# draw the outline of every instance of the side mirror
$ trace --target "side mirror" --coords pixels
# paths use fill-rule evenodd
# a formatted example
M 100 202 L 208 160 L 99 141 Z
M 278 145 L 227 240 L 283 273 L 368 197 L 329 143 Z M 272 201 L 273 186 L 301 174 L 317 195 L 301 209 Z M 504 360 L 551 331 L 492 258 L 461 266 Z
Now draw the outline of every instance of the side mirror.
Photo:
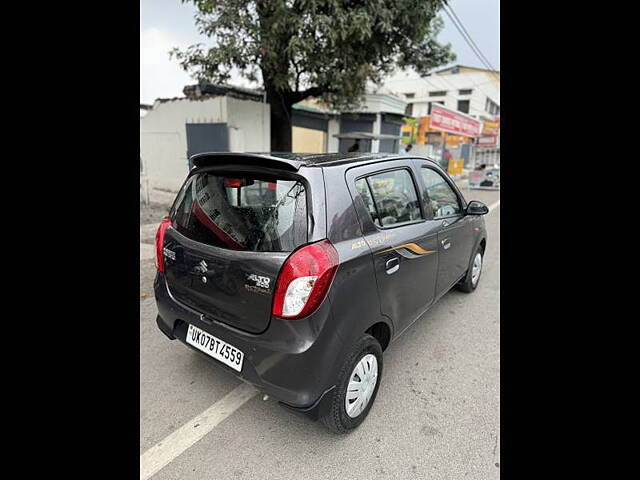
M 489 211 L 488 207 L 483 203 L 479 201 L 472 201 L 467 204 L 466 215 L 484 215 L 490 212 Z

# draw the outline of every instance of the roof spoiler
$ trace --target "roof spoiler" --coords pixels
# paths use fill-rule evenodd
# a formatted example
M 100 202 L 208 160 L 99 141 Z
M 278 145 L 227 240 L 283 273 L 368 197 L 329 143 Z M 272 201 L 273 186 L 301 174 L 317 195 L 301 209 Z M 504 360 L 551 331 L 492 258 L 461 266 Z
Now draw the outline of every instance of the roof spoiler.
M 204 153 L 196 154 L 191 157 L 192 164 L 196 167 L 213 166 L 227 164 L 262 166 L 272 168 L 283 169 L 293 171 L 298 171 L 303 162 L 292 159 L 274 157 L 268 154 L 246 153 L 212 152 L 210 153 Z

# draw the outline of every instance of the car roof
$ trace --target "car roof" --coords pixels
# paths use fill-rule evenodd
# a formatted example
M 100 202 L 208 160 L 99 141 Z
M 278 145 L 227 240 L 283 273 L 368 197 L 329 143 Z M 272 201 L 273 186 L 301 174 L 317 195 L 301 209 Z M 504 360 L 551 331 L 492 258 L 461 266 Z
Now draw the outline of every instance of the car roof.
M 262 152 L 239 153 L 219 152 L 210 152 L 193 155 L 190 159 L 196 167 L 213 165 L 227 162 L 234 163 L 239 159 L 248 160 L 261 164 L 285 166 L 293 170 L 298 170 L 302 167 L 326 167 L 373 163 L 388 160 L 416 158 L 421 158 L 436 163 L 433 159 L 427 157 L 402 155 L 391 153 L 328 153 L 322 154 L 304 153 Z

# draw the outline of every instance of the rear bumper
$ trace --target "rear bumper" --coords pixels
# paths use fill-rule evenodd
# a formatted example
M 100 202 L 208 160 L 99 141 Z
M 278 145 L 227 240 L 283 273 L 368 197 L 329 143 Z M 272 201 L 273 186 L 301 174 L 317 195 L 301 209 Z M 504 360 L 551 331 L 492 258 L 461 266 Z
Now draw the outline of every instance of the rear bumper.
M 160 330 L 170 339 L 177 339 L 209 359 L 214 364 L 257 388 L 280 402 L 287 408 L 315 419 L 323 414 L 327 398 L 336 382 L 338 360 L 342 358 L 343 345 L 339 335 L 332 335 L 332 318 L 329 300 L 325 300 L 316 313 L 302 320 L 288 321 L 273 317 L 266 331 L 260 334 L 247 333 L 215 320 L 210 319 L 178 301 L 170 293 L 163 274 L 158 273 L 154 283 L 155 296 L 158 308 L 157 324 Z M 187 344 L 185 339 L 189 323 L 221 339 L 244 352 L 245 358 L 241 372 L 236 371 Z

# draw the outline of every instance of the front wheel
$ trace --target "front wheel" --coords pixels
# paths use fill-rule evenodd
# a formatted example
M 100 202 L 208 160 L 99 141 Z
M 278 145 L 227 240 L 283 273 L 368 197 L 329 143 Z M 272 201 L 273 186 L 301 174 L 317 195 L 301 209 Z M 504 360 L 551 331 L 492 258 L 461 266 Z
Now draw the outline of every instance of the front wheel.
M 353 347 L 342 365 L 337 386 L 331 393 L 330 407 L 327 413 L 321 420 L 330 430 L 336 433 L 346 433 L 351 431 L 361 424 L 368 414 L 375 399 L 380 383 L 383 363 L 381 345 L 372 335 L 365 334 Z
M 483 250 L 479 245 L 471 260 L 471 262 L 466 275 L 458 285 L 459 289 L 464 292 L 469 293 L 475 290 L 478 284 L 482 272 L 483 262 Z

